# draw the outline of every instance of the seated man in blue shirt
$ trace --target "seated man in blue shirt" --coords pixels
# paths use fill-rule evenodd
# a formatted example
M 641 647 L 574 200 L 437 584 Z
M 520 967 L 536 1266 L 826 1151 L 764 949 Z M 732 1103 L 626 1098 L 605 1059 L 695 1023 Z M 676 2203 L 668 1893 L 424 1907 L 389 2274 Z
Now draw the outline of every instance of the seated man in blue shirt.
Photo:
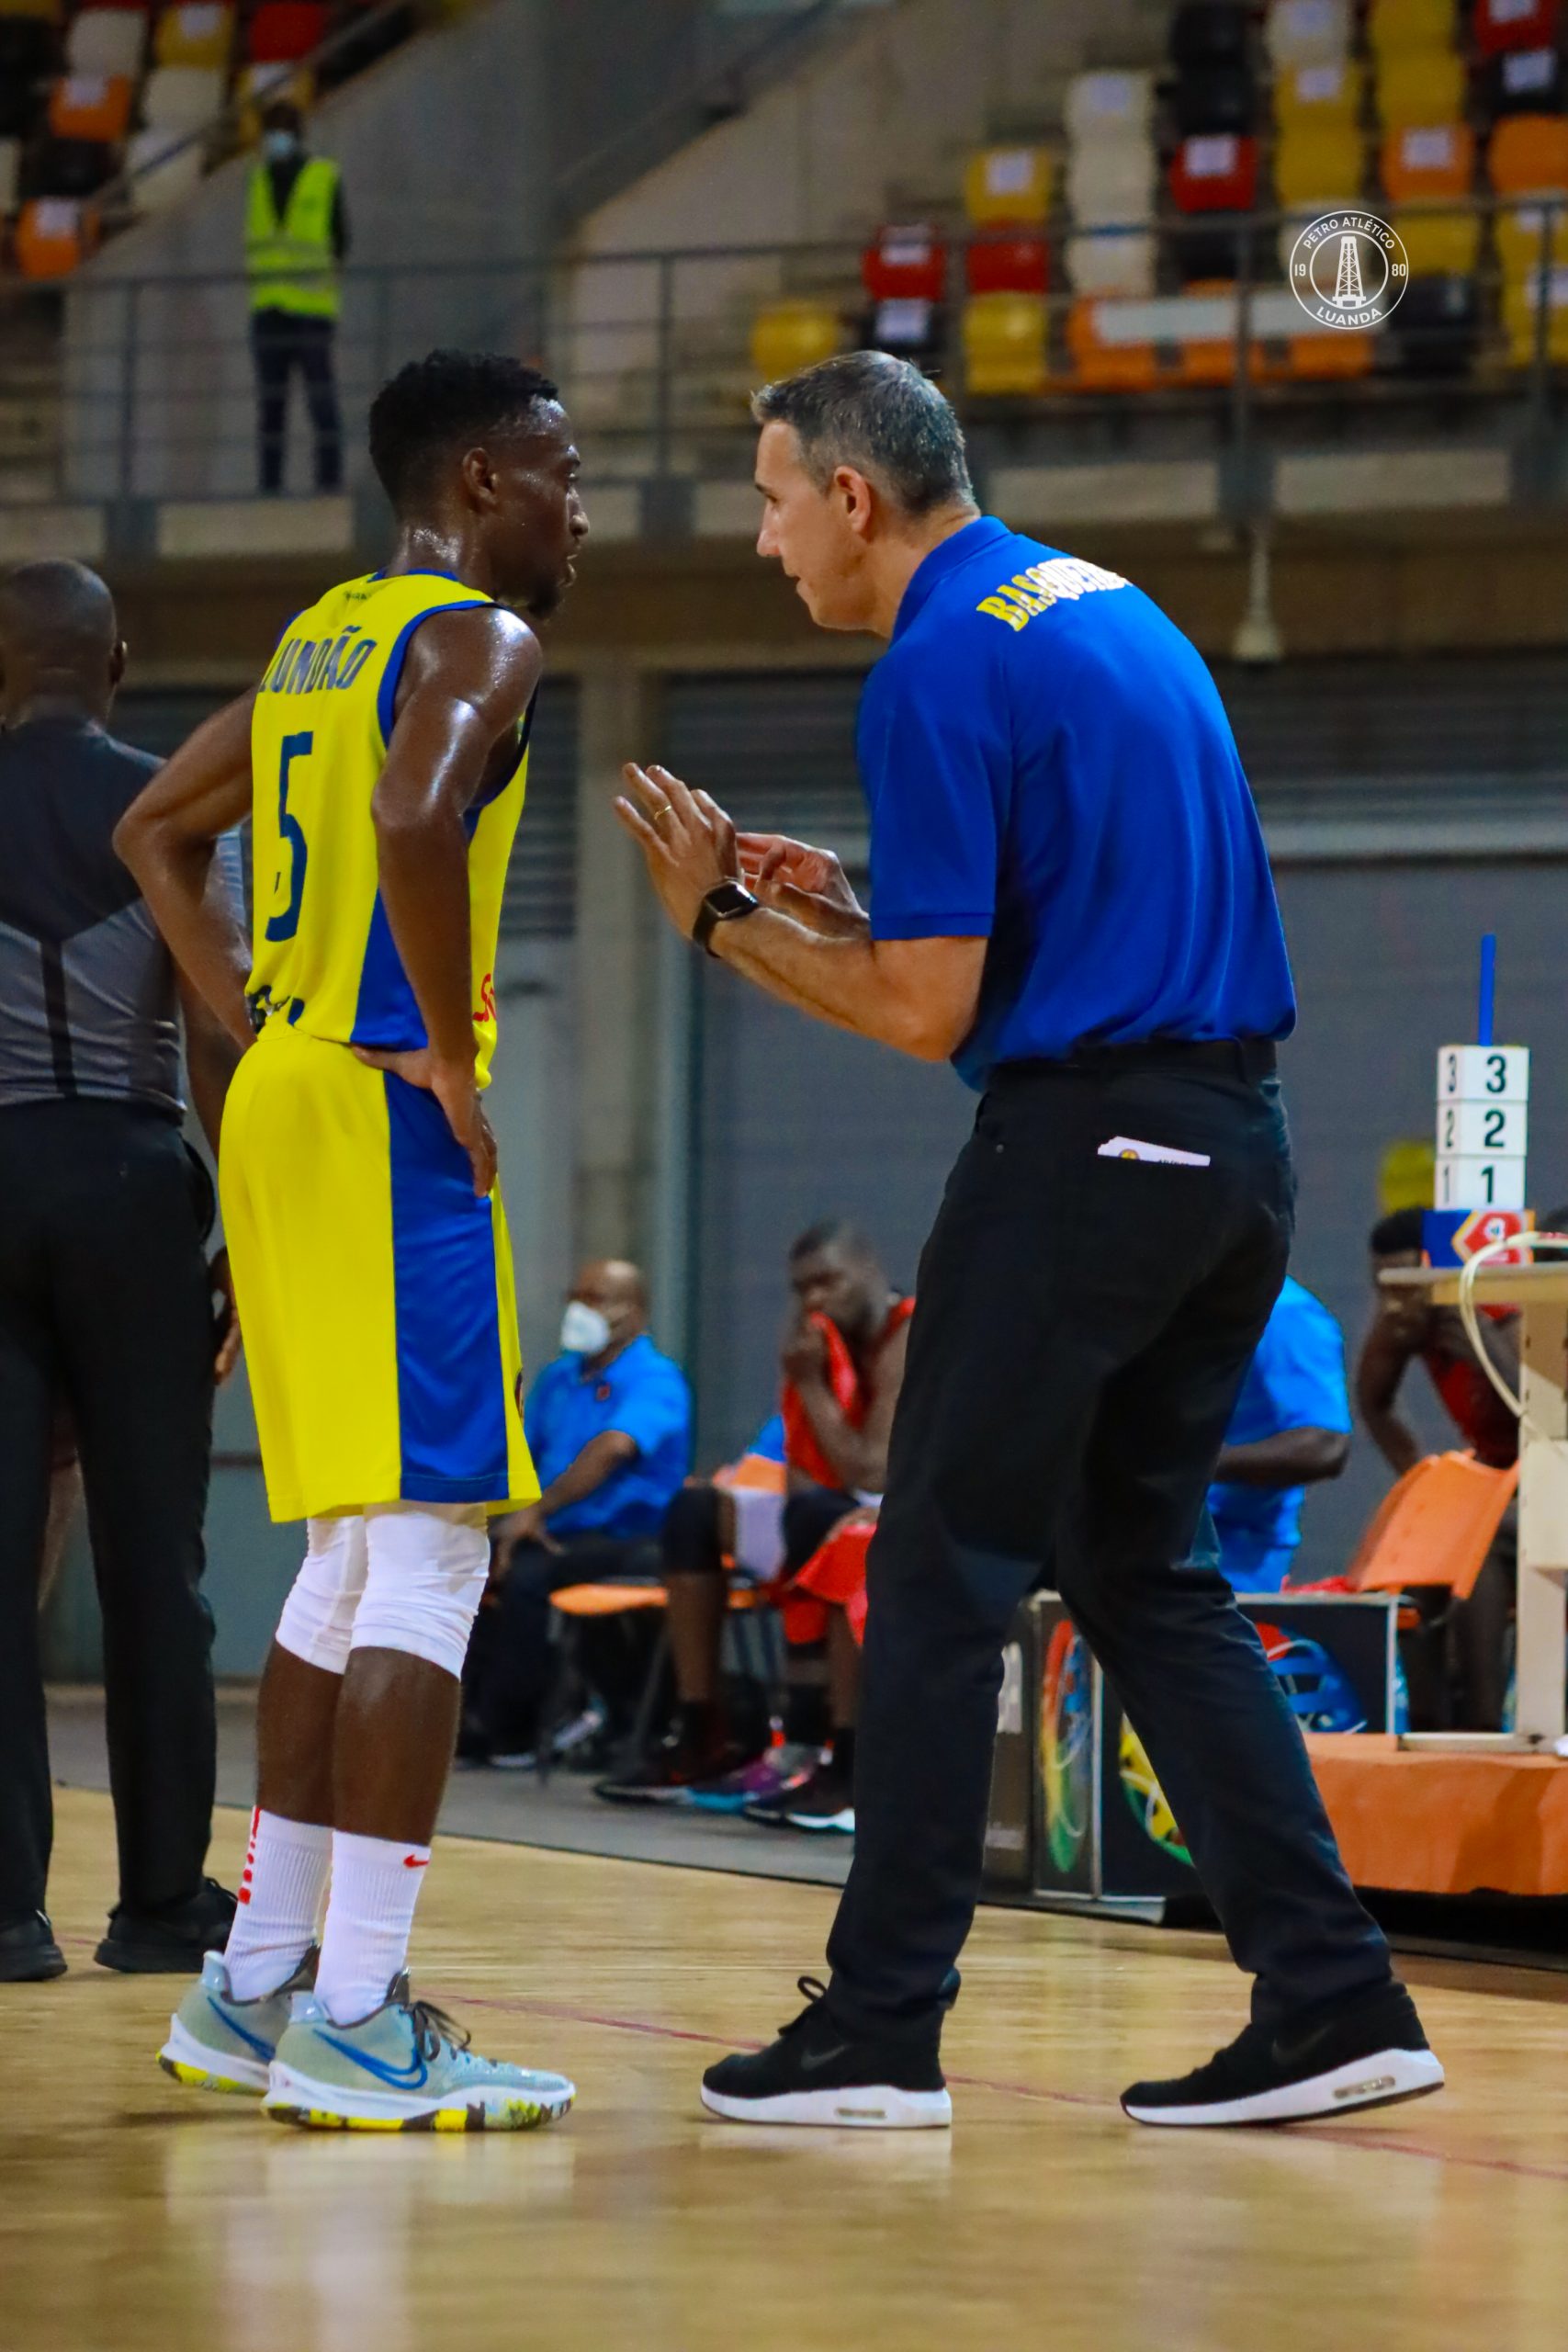
M 550 1670 L 550 1595 L 570 1584 L 659 1575 L 659 1532 L 671 1500 L 682 1486 L 691 1463 L 691 1397 L 684 1375 L 649 1337 L 646 1287 L 637 1266 L 612 1259 L 581 1268 L 563 1315 L 560 1355 L 539 1373 L 526 1399 L 524 1422 L 543 1491 L 537 1503 L 495 1524 L 491 1588 L 476 1625 L 465 1673 L 465 1710 L 459 1751 L 471 1762 L 531 1753 Z
M 1229 1425 L 1208 1499 L 1219 1544 L 1219 1566 L 1236 1591 L 1279 1591 L 1286 1581 L 1301 1536 L 1301 1510 L 1306 1484 L 1339 1476 L 1349 1456 L 1351 1427 L 1341 1333 L 1331 1313 L 1295 1280 L 1287 1277 L 1249 1368 Z

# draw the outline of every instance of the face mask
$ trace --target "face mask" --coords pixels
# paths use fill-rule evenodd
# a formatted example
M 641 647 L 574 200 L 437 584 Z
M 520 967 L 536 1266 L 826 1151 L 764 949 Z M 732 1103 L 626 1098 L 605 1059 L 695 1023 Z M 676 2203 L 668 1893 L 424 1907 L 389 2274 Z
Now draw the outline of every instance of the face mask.
M 261 143 L 264 155 L 268 162 L 279 163 L 290 160 L 297 152 L 298 142 L 293 132 L 281 130 L 271 130 L 264 134 Z
M 612 1333 L 609 1322 L 600 1310 L 575 1298 L 568 1304 L 563 1317 L 560 1333 L 560 1346 L 567 1352 L 591 1357 L 602 1352 L 611 1344 Z

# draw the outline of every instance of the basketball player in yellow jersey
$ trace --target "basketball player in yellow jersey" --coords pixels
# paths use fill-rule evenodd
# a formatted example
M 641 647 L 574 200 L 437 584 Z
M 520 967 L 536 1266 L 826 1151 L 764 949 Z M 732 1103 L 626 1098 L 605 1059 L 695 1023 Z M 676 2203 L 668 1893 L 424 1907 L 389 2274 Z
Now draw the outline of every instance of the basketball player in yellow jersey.
M 438 352 L 389 382 L 370 412 L 370 453 L 399 522 L 396 550 L 384 571 L 331 591 L 288 628 L 258 687 L 204 725 L 129 811 L 116 838 L 177 959 L 246 1051 L 229 1096 L 220 1159 L 222 1199 L 273 1517 L 308 1519 L 309 1553 L 284 1608 L 258 1702 L 258 1795 L 233 1930 L 174 2018 L 161 2060 L 182 2081 L 262 2094 L 275 2117 L 342 2128 L 520 2128 L 563 2113 L 574 2094 L 563 2077 L 479 2059 L 441 2014 L 410 1997 L 408 1939 L 454 1744 L 464 1651 L 489 1565 L 485 1517 L 537 1498 L 517 1404 L 520 1365 L 510 1259 L 482 1097 L 495 1036 L 493 963 L 507 861 L 525 792 L 529 719 L 543 662 L 534 620 L 559 603 L 587 526 L 577 491 L 579 461 L 553 385 L 511 359 Z M 249 813 L 254 817 L 254 944 L 250 955 L 212 885 L 215 840 Z

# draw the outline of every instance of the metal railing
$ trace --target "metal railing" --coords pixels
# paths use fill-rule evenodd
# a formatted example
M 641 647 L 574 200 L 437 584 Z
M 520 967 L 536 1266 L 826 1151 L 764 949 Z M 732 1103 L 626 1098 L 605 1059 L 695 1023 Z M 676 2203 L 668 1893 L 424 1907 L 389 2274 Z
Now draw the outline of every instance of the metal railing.
M 870 306 L 859 287 L 860 245 L 840 243 L 592 254 L 543 266 L 503 261 L 349 268 L 336 353 L 353 483 L 365 478 L 359 420 L 377 386 L 404 359 L 439 341 L 490 345 L 541 360 L 562 385 L 592 473 L 602 481 L 719 479 L 750 471 L 750 331 L 758 310 L 781 300 L 809 299 L 838 313 L 844 344 L 870 337 Z M 1381 432 L 1386 416 L 1420 435 L 1483 413 L 1512 443 L 1549 444 L 1556 429 L 1558 370 L 1553 359 L 1553 315 L 1568 316 L 1568 273 L 1553 255 L 1568 240 L 1568 194 L 1542 199 L 1530 351 L 1504 334 L 1496 263 L 1484 259 L 1472 280 L 1480 305 L 1472 346 L 1455 345 L 1453 372 L 1439 349 L 1436 372 L 1401 344 L 1398 316 L 1380 336 L 1372 371 L 1347 380 L 1307 381 L 1282 360 L 1288 334 L 1312 332 L 1306 316 L 1295 317 L 1272 259 L 1286 216 L 1261 212 L 1231 224 L 1235 292 L 1198 301 L 1156 298 L 1148 314 L 1162 334 L 1178 335 L 1190 318 L 1196 338 L 1231 344 L 1231 363 L 1204 383 L 1182 382 L 1175 366 L 1150 390 L 1100 393 L 1075 384 L 1069 352 L 1070 292 L 1044 298 L 1050 366 L 1047 389 L 1036 396 L 981 400 L 965 388 L 960 298 L 948 300 L 930 364 L 962 411 L 984 458 L 1119 447 L 1128 418 L 1162 419 L 1244 464 L 1261 440 L 1314 430 Z M 246 283 L 237 272 L 83 278 L 68 289 L 56 479 L 61 495 L 110 500 L 237 494 L 250 488 L 254 420 Z M 1186 224 L 1161 224 L 1161 276 L 1168 284 Z M 948 286 L 964 285 L 964 236 L 948 239 Z M 1474 199 L 1483 232 L 1493 214 L 1520 211 L 1519 199 Z M 1448 217 L 1463 209 L 1450 201 L 1428 209 Z M 1281 365 L 1257 365 L 1277 348 Z

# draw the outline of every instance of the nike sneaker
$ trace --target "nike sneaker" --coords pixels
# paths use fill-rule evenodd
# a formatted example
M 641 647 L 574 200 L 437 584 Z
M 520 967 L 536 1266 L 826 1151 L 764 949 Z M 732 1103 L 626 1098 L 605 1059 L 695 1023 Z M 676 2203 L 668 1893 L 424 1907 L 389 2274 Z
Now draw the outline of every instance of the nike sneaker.
M 703 1780 L 688 1790 L 688 1802 L 694 1809 L 730 1814 L 740 1813 L 750 1805 L 765 1806 L 802 1791 L 814 1773 L 818 1760 L 818 1750 L 799 1744 L 784 1744 L 768 1748 L 761 1756 L 717 1779 Z
M 1126 2115 L 1146 2124 L 1182 2127 L 1274 2124 L 1330 2117 L 1429 2095 L 1444 2086 L 1444 2069 L 1430 2049 L 1409 1994 L 1402 1983 L 1393 1982 L 1275 2027 L 1253 2023 L 1206 2064 L 1179 2078 L 1136 2083 L 1122 2096 Z
M 299 1995 L 272 2063 L 265 2111 L 277 2120 L 319 2129 L 461 2132 L 530 2129 L 556 2120 L 572 2105 L 576 2088 L 566 2077 L 485 2059 L 470 2051 L 468 2034 L 431 2003 L 412 2000 L 407 1974 L 393 1980 L 387 2001 L 362 2021 L 340 2027 L 313 1996 Z
M 934 2034 L 914 2041 L 862 2040 L 840 2030 L 828 2009 L 825 1988 L 814 1978 L 798 1980 L 807 2006 L 762 2052 L 727 2057 L 706 2070 L 700 2092 L 705 2108 L 725 2120 L 745 2122 L 891 2130 L 948 2127 L 952 2120 L 951 2101 L 940 2064 L 938 2037 Z
M 206 1953 L 200 1975 L 171 2018 L 169 2036 L 158 2054 L 160 2066 L 181 2083 L 217 2091 L 261 2095 L 266 2092 L 272 2058 L 289 2020 L 292 1996 L 313 1985 L 317 1953 L 313 1946 L 289 1978 L 274 1992 L 243 2002 L 231 1993 L 226 1963 L 220 1952 Z
M 121 1903 L 110 1913 L 107 1933 L 94 1953 L 98 1965 L 122 1973 L 158 1973 L 187 1975 L 201 1968 L 205 1953 L 223 1948 L 235 1914 L 236 1895 L 209 1878 L 203 1881 L 195 1894 L 179 1903 L 150 1911 L 140 1911 Z

